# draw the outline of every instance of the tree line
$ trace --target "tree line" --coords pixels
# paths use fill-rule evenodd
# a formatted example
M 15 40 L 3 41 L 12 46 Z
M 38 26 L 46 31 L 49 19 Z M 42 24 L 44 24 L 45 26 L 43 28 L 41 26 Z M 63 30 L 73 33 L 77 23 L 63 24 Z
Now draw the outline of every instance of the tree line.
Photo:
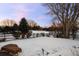
M 0 32 L 3 32 L 5 35 L 6 32 L 10 33 L 9 32 L 13 34 L 13 36 L 16 36 L 14 37 L 22 35 L 21 36 L 21 38 L 25 38 L 25 36 L 29 37 L 31 35 L 29 34 L 30 35 L 26 34 L 29 33 L 29 30 L 40 30 L 53 31 L 57 33 L 57 37 L 66 38 L 70 38 L 71 34 L 73 38 L 73 41 L 76 36 L 76 33 L 79 28 L 78 28 L 79 14 L 79 4 L 77 3 L 48 3 L 44 5 L 46 6 L 44 7 L 47 7 L 49 11 L 48 14 L 51 15 L 52 18 L 60 22 L 61 26 L 57 27 L 56 24 L 53 23 L 53 21 L 52 21 L 53 25 L 51 27 L 47 28 L 43 28 L 39 26 L 30 27 L 27 22 L 25 18 L 22 18 L 19 25 L 15 24 L 11 27 L 5 26 L 7 27 L 0 27 Z
M 12 34 L 15 38 L 16 39 L 23 38 L 21 39 L 28 38 L 32 35 L 32 31 L 30 30 L 46 30 L 46 29 L 40 26 L 37 26 L 37 25 L 33 27 L 29 26 L 29 25 L 26 18 L 24 16 L 19 23 L 19 25 L 15 23 L 13 26 L 0 26 L 0 34 L 1 32 L 4 36 L 4 38 L 2 39 L 6 40 L 6 34 Z M 8 21 L 7 20 L 7 22 L 8 22 Z
M 31 34 L 32 33 L 28 30 L 30 30 L 30 26 L 28 24 L 26 19 L 24 18 L 26 17 L 23 17 L 20 22 L 18 26 L 16 23 L 12 26 L 1 26 L 0 29 L 0 33 L 3 33 L 4 34 L 4 38 L 2 39 L 6 39 L 5 36 L 5 34 L 11 34 L 17 39 L 19 39 L 20 36 L 22 36 L 20 37 L 24 39 L 25 37 L 25 35 L 28 39 Z

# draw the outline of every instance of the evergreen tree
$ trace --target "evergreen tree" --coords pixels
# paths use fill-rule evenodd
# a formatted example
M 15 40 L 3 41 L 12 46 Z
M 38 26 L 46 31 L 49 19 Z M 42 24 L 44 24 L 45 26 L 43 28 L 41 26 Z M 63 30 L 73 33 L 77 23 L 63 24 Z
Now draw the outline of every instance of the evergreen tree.
M 12 28 L 14 32 L 15 31 L 18 31 L 19 30 L 19 26 L 16 24 L 14 24 Z
M 29 27 L 26 19 L 23 17 L 20 22 L 19 27 L 20 30 L 22 34 L 22 38 L 25 38 L 26 33 L 28 33 Z
M 10 26 L 6 26 L 4 27 L 5 33 L 10 33 L 12 31 L 10 29 L 12 28 Z
M 16 24 L 13 25 L 13 30 L 12 28 L 13 32 L 12 33 L 15 38 L 18 39 L 20 37 L 19 26 Z

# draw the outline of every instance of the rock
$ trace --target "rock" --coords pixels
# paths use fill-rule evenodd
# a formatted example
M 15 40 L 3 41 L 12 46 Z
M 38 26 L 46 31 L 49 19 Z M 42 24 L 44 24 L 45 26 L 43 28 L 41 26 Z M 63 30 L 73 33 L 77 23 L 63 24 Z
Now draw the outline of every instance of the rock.
M 18 55 L 21 51 L 22 53 L 22 49 L 20 48 L 15 44 L 8 44 L 4 46 L 1 48 L 1 51 L 5 51 L 10 54 L 13 55 Z
M 0 49 L 0 56 L 13 56 L 5 51 L 1 51 Z

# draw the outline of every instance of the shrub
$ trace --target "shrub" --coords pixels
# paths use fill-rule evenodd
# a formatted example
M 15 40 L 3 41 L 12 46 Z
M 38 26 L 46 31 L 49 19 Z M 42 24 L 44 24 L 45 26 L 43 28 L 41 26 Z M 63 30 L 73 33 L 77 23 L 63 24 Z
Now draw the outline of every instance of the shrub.
M 13 32 L 13 34 L 12 35 L 16 38 L 14 39 L 19 39 L 20 35 L 20 33 L 18 32 Z
M 30 30 L 27 34 L 27 38 L 29 38 L 32 34 L 32 32 Z

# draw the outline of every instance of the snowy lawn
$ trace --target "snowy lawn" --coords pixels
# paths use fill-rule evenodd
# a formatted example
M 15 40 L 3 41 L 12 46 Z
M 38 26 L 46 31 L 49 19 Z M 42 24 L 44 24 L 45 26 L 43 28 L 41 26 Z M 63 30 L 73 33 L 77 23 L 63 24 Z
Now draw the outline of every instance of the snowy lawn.
M 47 56 L 47 55 L 50 56 L 76 56 L 74 55 L 78 56 L 79 54 L 79 41 L 77 40 L 66 39 L 60 38 L 46 37 L 40 37 L 36 38 L 24 39 L 9 41 L 3 42 L 0 42 L 0 48 L 5 45 L 8 44 L 17 44 L 21 49 L 22 47 L 22 54 L 21 52 L 20 56 L 44 56 L 42 55 Z

